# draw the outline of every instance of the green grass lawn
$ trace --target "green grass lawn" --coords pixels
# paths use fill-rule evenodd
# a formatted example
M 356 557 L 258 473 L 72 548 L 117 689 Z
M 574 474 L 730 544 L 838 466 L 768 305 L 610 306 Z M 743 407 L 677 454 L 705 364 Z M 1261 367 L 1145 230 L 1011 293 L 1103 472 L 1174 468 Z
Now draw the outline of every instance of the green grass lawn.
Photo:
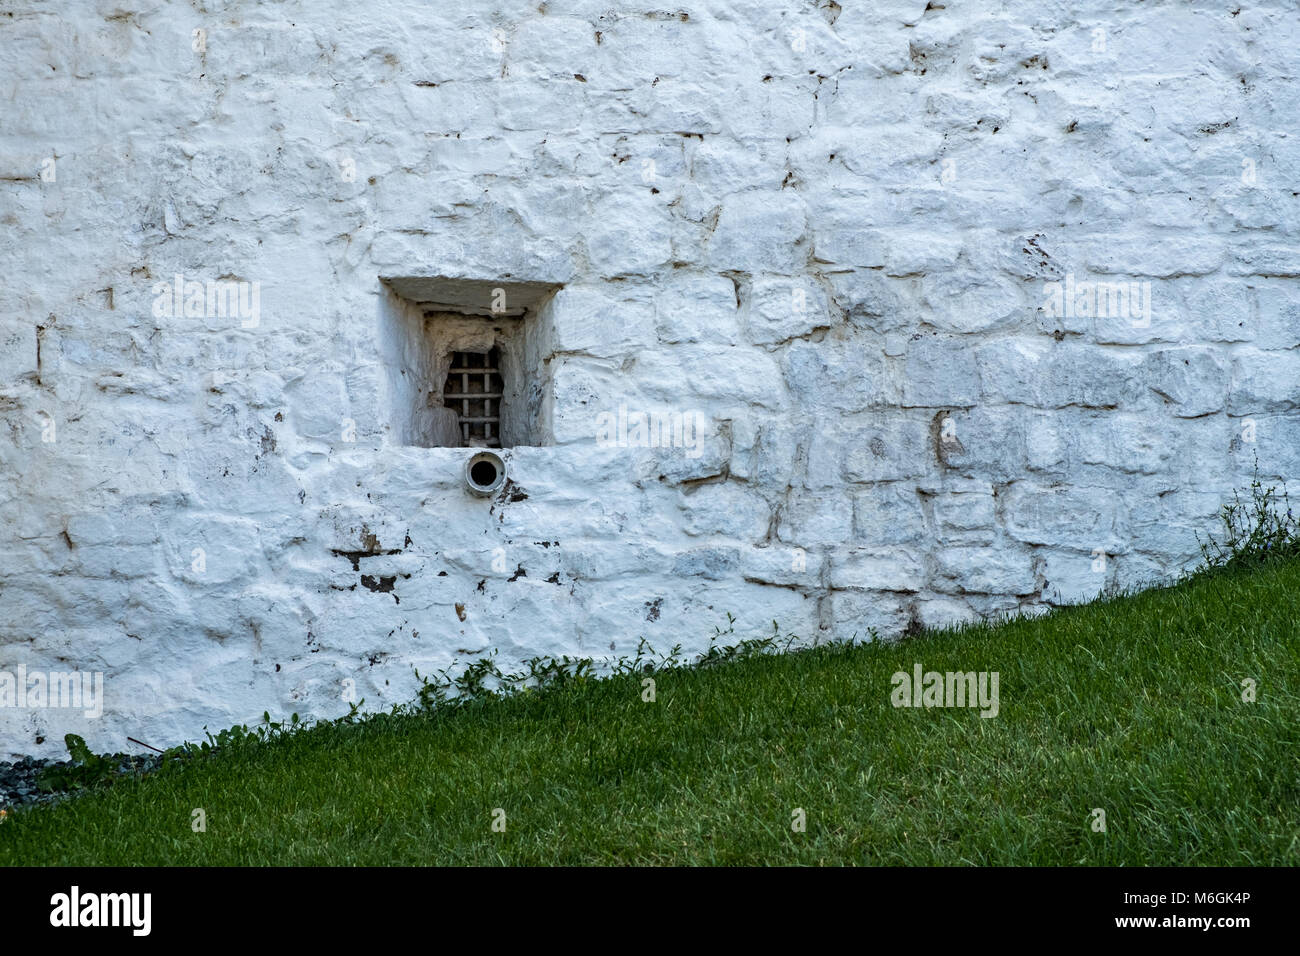
M 643 702 L 641 675 L 628 675 L 507 699 L 488 699 L 435 715 L 386 717 L 354 725 L 335 725 L 189 762 L 177 771 L 126 780 L 55 806 L 14 813 L 0 827 L 0 862 L 7 864 L 333 865 L 356 864 L 1295 864 L 1300 853 L 1300 561 L 1260 570 L 1216 573 L 1167 588 L 1064 610 L 1042 618 L 926 635 L 894 645 L 839 647 L 751 658 L 710 668 L 658 671 L 656 702 Z M 891 675 L 919 663 L 928 671 L 999 671 L 1000 713 L 986 720 L 974 709 L 904 709 L 891 706 Z M 193 809 L 206 810 L 207 832 L 191 831 Z M 1242 701 L 1244 678 L 1257 681 L 1257 701 Z M 806 833 L 791 830 L 796 807 L 806 812 Z M 1093 831 L 1093 808 L 1105 810 L 1105 832 Z M 492 830 L 495 809 L 505 810 L 505 832 Z

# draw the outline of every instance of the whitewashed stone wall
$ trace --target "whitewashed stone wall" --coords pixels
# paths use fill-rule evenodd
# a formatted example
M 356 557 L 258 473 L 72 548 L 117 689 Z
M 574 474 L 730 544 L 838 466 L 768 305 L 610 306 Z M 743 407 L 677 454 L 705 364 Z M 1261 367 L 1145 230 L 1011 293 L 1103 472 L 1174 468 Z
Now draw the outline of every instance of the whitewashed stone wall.
M 1185 568 L 1226 492 L 1246 482 L 1256 453 L 1264 474 L 1300 476 L 1300 255 L 1296 4 L 1289 2 L 711 2 L 661 8 L 579 2 L 16 2 L 0 8 L 0 460 L 0 670 L 103 672 L 104 716 L 65 709 L 0 707 L 0 755 L 61 752 L 64 732 L 117 751 L 130 735 L 159 746 L 263 714 L 339 715 L 352 688 L 370 709 L 411 698 L 420 672 L 458 667 L 496 648 L 503 667 L 539 654 L 630 655 L 639 640 L 698 651 L 731 612 L 738 633 L 848 638 L 1085 598 Z M 469 496 L 460 477 L 467 450 L 410 447 L 412 396 L 392 384 L 395 302 L 384 277 L 442 277 L 563 287 L 527 321 L 538 389 L 531 413 L 545 443 L 508 452 L 511 484 L 495 501 Z M 703 413 L 708 435 L 698 449 L 601 447 L 597 424 L 621 408 Z M 155 315 L 155 286 L 185 280 L 258 283 L 257 317 Z M 1149 295 L 1150 316 L 1092 314 L 1078 284 L 1102 281 Z M 1075 299 L 1053 309 L 1048 283 L 1070 280 Z

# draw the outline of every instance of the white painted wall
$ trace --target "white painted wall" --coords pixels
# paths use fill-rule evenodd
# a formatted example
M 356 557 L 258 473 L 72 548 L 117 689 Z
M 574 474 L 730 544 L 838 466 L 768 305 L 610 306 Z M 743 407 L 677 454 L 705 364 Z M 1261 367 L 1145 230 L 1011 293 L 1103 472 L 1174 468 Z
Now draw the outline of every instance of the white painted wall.
M 708 2 L 660 11 L 601 3 L 115 3 L 18 1 L 0 11 L 0 411 L 0 669 L 103 671 L 107 705 L 99 720 L 65 709 L 0 707 L 0 755 L 60 752 L 70 730 L 100 749 L 129 749 L 127 734 L 161 746 L 262 714 L 340 715 L 347 680 L 372 708 L 411 698 L 415 677 L 495 649 L 506 666 L 536 654 L 630 655 L 639 638 L 698 651 L 731 611 L 739 632 L 846 638 L 1086 597 L 1186 567 L 1226 492 L 1246 482 L 1255 453 L 1265 474 L 1300 475 L 1297 32 L 1294 3 L 906 2 Z M 554 444 L 511 452 L 511 493 L 495 503 L 470 497 L 459 481 L 467 451 L 406 447 L 384 360 L 391 312 L 380 276 L 442 276 L 561 284 L 529 348 L 545 358 L 535 416 Z M 598 421 L 627 410 L 701 411 L 709 434 L 699 450 L 598 448 Z M 155 285 L 174 277 L 259 283 L 259 318 L 154 315 Z M 1044 310 L 1048 283 L 1068 278 L 1149 288 L 1151 320 Z

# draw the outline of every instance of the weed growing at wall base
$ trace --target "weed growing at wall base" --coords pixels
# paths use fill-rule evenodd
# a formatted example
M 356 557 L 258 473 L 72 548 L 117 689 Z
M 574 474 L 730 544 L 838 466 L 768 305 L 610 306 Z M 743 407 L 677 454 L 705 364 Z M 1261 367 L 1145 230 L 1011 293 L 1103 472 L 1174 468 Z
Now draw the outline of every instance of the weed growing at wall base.
M 1260 478 L 1257 461 L 1246 501 L 1234 490 L 1232 501 L 1223 505 L 1219 515 L 1222 531 L 1221 538 L 1198 539 L 1204 560 L 1204 570 L 1210 570 L 1256 566 L 1300 557 L 1300 519 L 1295 514 L 1286 489 L 1273 485 L 1266 486 Z

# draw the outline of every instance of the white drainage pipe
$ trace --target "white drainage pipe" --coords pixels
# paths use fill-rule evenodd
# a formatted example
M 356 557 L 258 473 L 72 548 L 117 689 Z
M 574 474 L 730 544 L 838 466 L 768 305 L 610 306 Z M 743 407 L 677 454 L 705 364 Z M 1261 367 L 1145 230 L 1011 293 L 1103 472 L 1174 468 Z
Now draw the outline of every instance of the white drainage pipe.
M 467 460 L 464 471 L 466 485 L 473 494 L 481 496 L 490 496 L 500 490 L 506 479 L 506 466 L 502 457 L 491 451 L 480 451 Z

